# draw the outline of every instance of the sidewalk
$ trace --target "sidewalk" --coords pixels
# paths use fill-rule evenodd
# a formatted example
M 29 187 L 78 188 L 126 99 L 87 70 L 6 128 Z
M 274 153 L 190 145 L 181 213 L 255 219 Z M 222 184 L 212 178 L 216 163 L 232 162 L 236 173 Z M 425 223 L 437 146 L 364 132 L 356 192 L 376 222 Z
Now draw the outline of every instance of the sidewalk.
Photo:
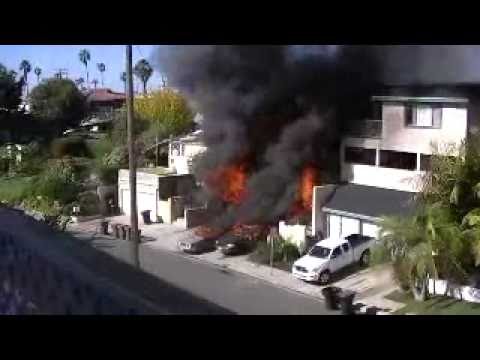
M 321 291 L 323 287 L 318 285 L 306 283 L 293 277 L 290 273 L 263 265 L 256 264 L 249 261 L 246 256 L 225 257 L 219 251 L 197 255 L 187 255 L 180 250 L 177 245 L 179 240 L 196 236 L 191 230 L 187 230 L 180 225 L 158 224 L 145 225 L 140 223 L 139 227 L 146 240 L 141 244 L 142 250 L 157 249 L 176 253 L 181 256 L 185 256 L 197 261 L 201 261 L 251 276 L 289 290 L 316 298 L 323 298 Z M 394 312 L 405 305 L 394 302 L 384 298 L 384 296 L 396 290 L 397 287 L 392 279 L 390 268 L 384 268 L 365 269 L 348 274 L 331 285 L 345 289 L 353 290 L 357 293 L 356 303 L 364 304 L 363 311 L 368 307 L 375 307 L 385 312 Z M 97 231 L 99 219 L 86 222 L 69 225 L 69 232 L 81 239 L 91 239 L 100 236 Z M 129 224 L 129 218 L 124 215 L 108 219 L 113 223 Z

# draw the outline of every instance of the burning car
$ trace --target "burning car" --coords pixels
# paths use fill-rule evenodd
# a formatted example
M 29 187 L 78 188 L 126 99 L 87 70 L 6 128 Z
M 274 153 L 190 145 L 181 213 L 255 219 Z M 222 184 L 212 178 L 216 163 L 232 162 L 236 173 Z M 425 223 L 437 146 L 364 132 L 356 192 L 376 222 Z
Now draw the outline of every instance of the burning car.
M 216 249 L 215 244 L 215 239 L 211 238 L 190 238 L 178 242 L 178 245 L 181 250 L 187 253 L 196 254 L 200 254 L 206 252 L 213 251 Z
M 216 243 L 217 249 L 222 252 L 222 254 L 229 256 L 240 255 L 246 254 L 254 250 L 256 246 L 255 240 L 244 237 L 231 234 L 227 234 L 220 239 Z

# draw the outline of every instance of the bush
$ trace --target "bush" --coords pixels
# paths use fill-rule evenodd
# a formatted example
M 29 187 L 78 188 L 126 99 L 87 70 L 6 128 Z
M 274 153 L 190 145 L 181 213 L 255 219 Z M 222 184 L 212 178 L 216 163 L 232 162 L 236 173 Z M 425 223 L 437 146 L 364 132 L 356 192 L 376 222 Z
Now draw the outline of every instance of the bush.
M 69 138 L 65 138 L 55 139 L 51 144 L 51 152 L 54 158 L 61 158 L 66 156 L 75 157 L 87 157 L 91 155 L 86 145 L 84 140 L 80 137 L 71 137 Z
M 49 201 L 58 201 L 62 204 L 67 204 L 75 200 L 80 189 L 80 185 L 74 180 L 74 172 L 72 166 L 66 162 L 62 161 L 54 161 L 56 162 L 51 162 L 43 172 L 35 178 L 33 185 L 29 193 L 29 197 L 34 198 L 40 197 L 45 198 Z
M 300 257 L 300 253 L 296 245 L 282 238 L 280 238 L 274 241 L 273 258 L 274 263 L 286 265 L 290 265 L 296 260 Z M 270 264 L 271 249 L 270 245 L 265 241 L 259 241 L 256 250 L 250 255 L 250 259 L 255 262 L 263 264 Z

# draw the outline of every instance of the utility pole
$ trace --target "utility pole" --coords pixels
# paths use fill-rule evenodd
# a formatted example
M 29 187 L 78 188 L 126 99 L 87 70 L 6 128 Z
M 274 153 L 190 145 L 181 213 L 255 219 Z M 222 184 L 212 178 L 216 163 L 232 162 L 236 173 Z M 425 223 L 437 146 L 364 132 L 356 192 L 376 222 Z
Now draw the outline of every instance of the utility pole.
M 133 123 L 133 87 L 132 64 L 132 45 L 126 45 L 126 86 L 127 124 L 128 142 L 129 164 L 130 205 L 130 221 L 131 233 L 130 242 L 132 262 L 133 265 L 138 268 L 140 266 L 139 257 L 138 221 L 136 191 L 136 162 L 135 155 Z

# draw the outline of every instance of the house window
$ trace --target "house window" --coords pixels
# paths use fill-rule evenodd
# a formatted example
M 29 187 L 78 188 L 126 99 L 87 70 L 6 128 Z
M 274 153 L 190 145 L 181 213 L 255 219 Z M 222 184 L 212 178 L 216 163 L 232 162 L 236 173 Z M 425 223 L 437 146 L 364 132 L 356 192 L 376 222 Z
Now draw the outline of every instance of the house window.
M 406 118 L 407 126 L 413 127 L 428 128 L 441 128 L 442 108 L 437 106 L 427 105 L 421 105 L 406 105 Z
M 420 157 L 420 170 L 425 171 L 430 171 L 431 169 L 431 157 L 433 156 L 429 155 L 421 154 Z
M 345 147 L 345 162 L 348 163 L 358 164 L 371 165 L 375 166 L 376 154 L 376 149 L 368 149 L 353 147 Z
M 381 150 L 380 153 L 380 166 L 382 167 L 399 169 L 412 170 L 416 170 L 416 164 L 417 156 L 415 153 L 399 152 L 395 151 Z
M 181 147 L 179 143 L 173 143 L 171 147 L 171 155 L 174 156 L 180 156 L 181 154 Z

